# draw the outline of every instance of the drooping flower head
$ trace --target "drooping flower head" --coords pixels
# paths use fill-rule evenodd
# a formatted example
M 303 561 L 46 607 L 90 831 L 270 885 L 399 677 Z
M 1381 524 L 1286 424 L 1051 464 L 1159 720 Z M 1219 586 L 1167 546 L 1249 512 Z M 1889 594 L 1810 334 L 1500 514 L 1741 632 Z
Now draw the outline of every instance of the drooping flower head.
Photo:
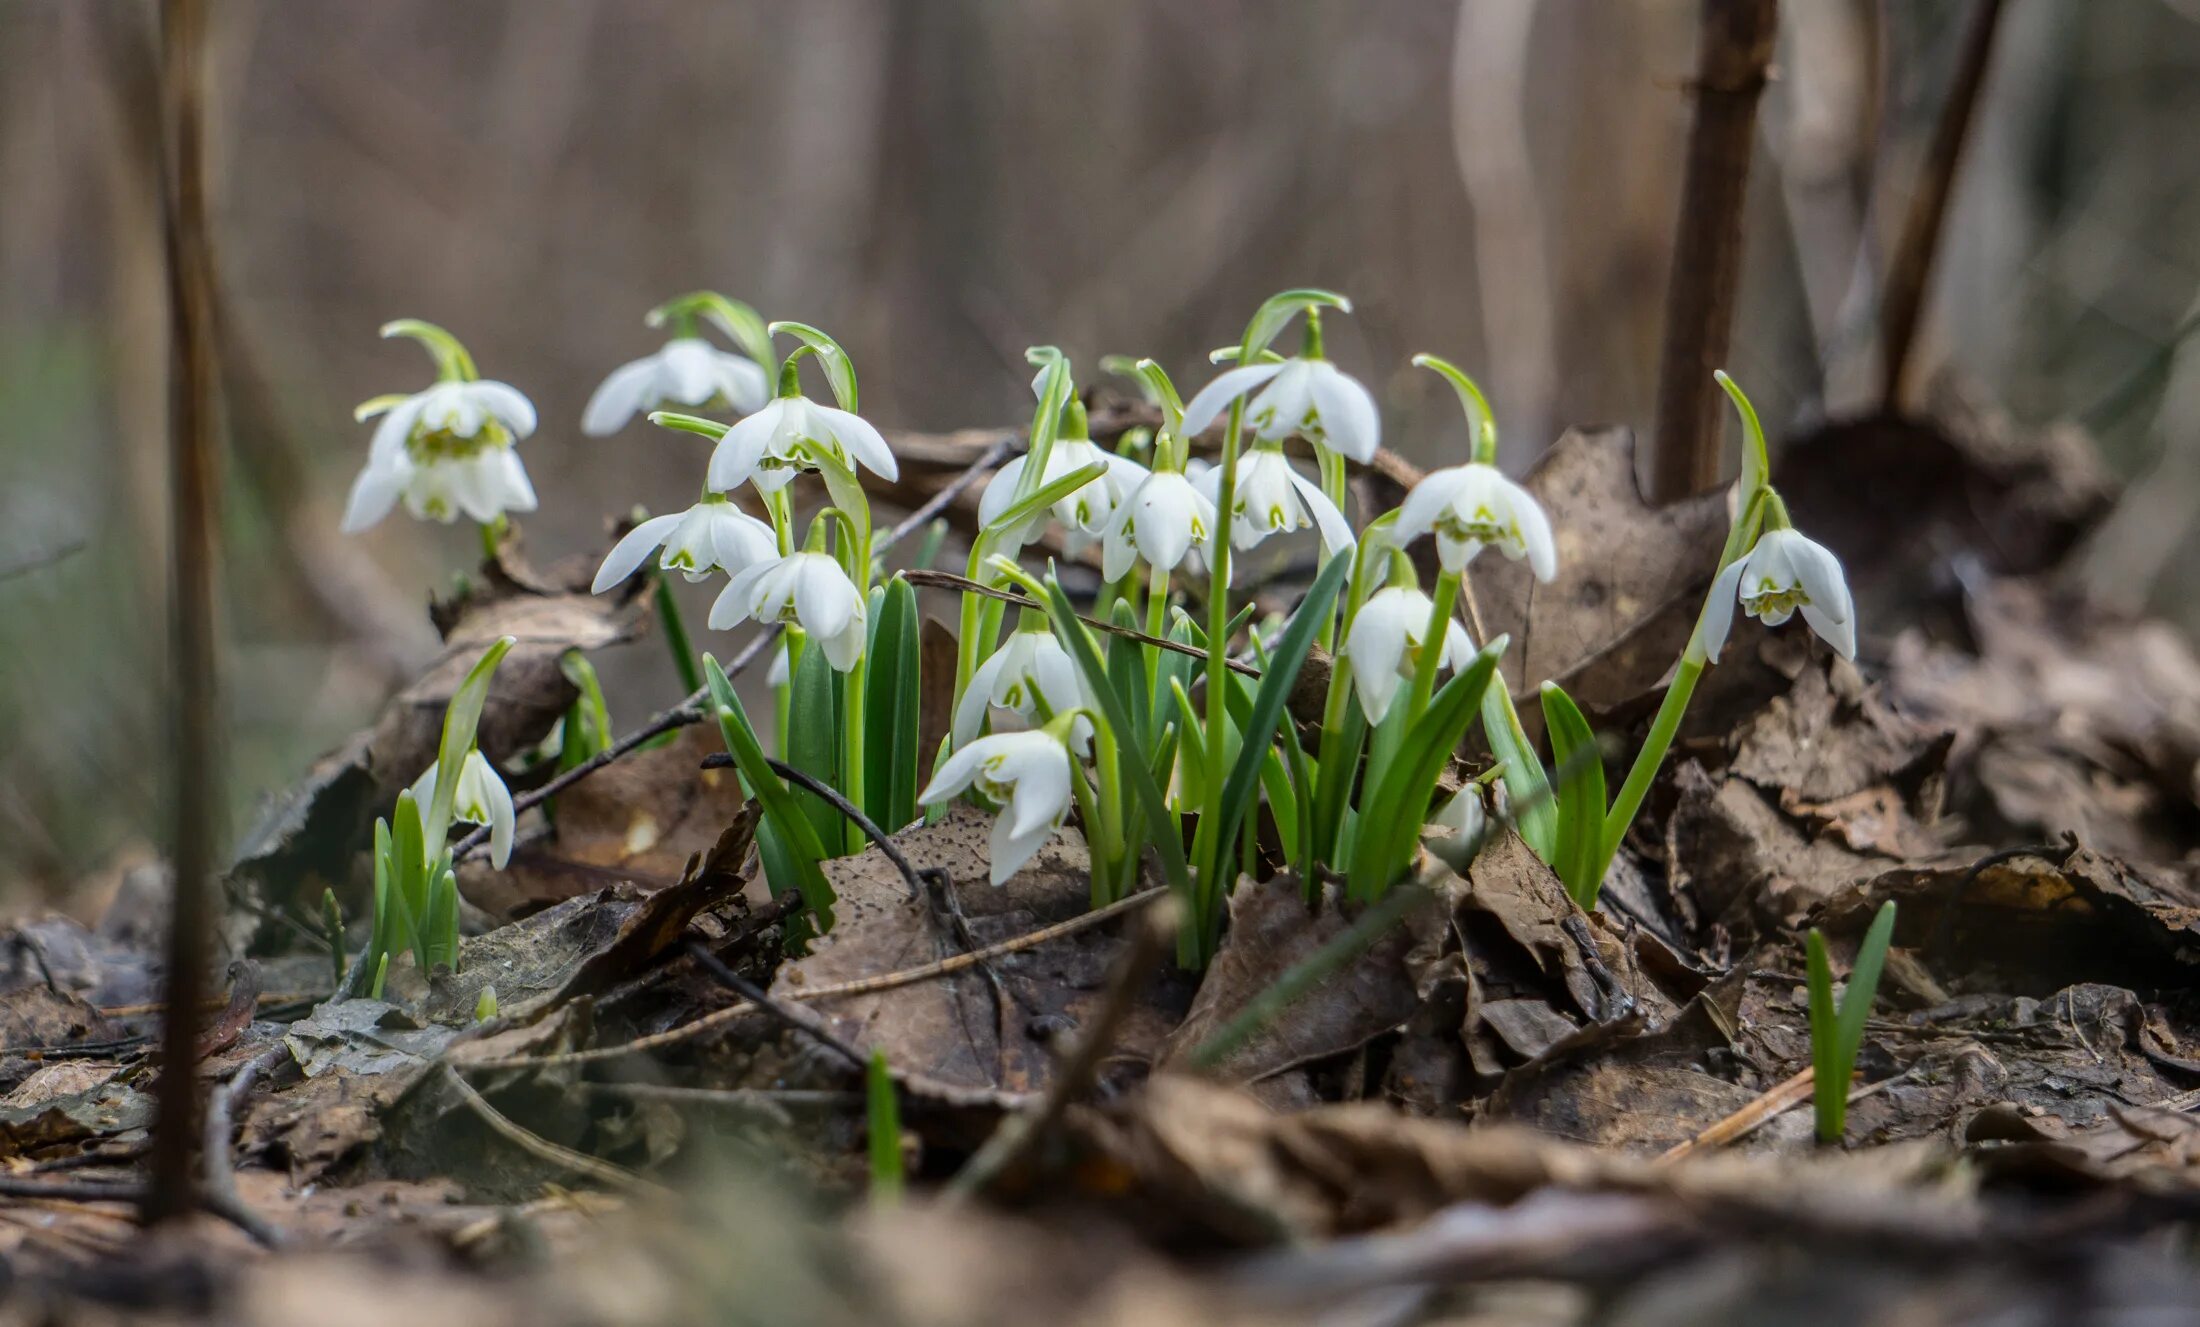
M 712 292 L 702 291 L 680 296 L 650 311 L 645 321 L 652 328 L 670 325 L 672 336 L 658 351 L 630 362 L 613 371 L 593 393 L 584 411 L 582 430 L 593 437 L 611 434 L 635 417 L 670 403 L 696 410 L 750 413 L 762 407 L 771 395 L 769 337 L 762 319 L 748 306 Z M 699 322 L 709 320 L 749 352 L 745 355 L 722 350 L 701 336 Z
M 1231 518 L 1233 546 L 1248 550 L 1272 535 L 1313 527 L 1317 529 L 1323 549 L 1331 555 L 1349 551 L 1356 543 L 1350 526 L 1339 509 L 1319 487 L 1298 474 L 1279 445 L 1263 443 L 1239 461 Z M 1209 465 L 1194 482 L 1211 505 L 1219 501 L 1220 470 Z
M 975 738 L 991 707 L 1013 711 L 1028 723 L 1040 721 L 1044 713 L 1061 713 L 1086 703 L 1081 673 L 1057 638 L 1044 626 L 1016 630 L 973 674 L 956 707 L 952 727 L 953 743 L 959 747 Z
M 1124 501 L 1117 506 L 1103 534 L 1103 572 L 1111 581 L 1123 577 L 1140 561 L 1160 572 L 1174 571 L 1190 553 L 1209 544 L 1218 528 L 1215 505 L 1181 472 L 1159 469 L 1146 475 Z
M 1137 462 L 1104 449 L 1089 437 L 1086 411 L 1073 395 L 1063 409 L 1064 431 L 1053 439 L 1047 453 L 1044 470 L 1034 490 L 1064 479 L 1094 464 L 1105 465 L 1105 472 L 1051 503 L 1051 512 L 1064 528 L 1066 549 L 1073 555 L 1102 535 L 1115 510 L 1139 484 L 1149 471 Z M 1017 503 L 1031 455 L 1014 457 L 991 477 L 980 499 L 979 525 L 988 527 Z M 1037 539 L 1045 514 L 1035 512 L 1015 529 L 1003 533 L 1011 544 L 1018 547 Z M 1043 399 L 1049 370 L 1043 367 L 1032 383 L 1034 394 Z
M 383 337 L 406 336 L 422 342 L 438 364 L 439 381 L 418 392 L 380 397 L 360 405 L 354 416 L 362 421 L 379 416 L 367 464 L 353 484 L 341 526 L 346 533 L 357 532 L 378 523 L 402 497 L 414 516 L 448 523 L 462 514 L 487 525 L 505 512 L 534 510 L 537 500 L 513 444 L 534 432 L 537 412 L 525 396 L 507 383 L 479 380 L 469 353 L 446 330 L 415 320 L 400 320 L 383 326 Z
M 861 593 L 835 557 L 822 551 L 802 551 L 755 562 L 736 574 L 715 600 L 707 621 L 713 629 L 727 629 L 751 618 L 763 624 L 787 623 L 799 626 L 823 648 L 831 667 L 844 673 L 854 666 L 867 644 L 867 610 Z
M 1771 626 L 1781 625 L 1800 610 L 1811 630 L 1845 658 L 1855 657 L 1855 635 L 1853 601 L 1838 559 L 1828 550 L 1786 525 L 1782 506 L 1777 527 L 1764 530 L 1747 554 L 1728 565 L 1715 581 L 1691 646 L 1707 661 L 1716 661 L 1729 633 L 1737 601 L 1746 613 Z
M 995 734 L 974 740 L 951 755 L 917 799 L 924 804 L 936 804 L 973 787 L 983 796 L 1002 805 L 991 835 L 990 880 L 995 886 L 1007 882 L 1064 822 L 1072 802 L 1074 774 L 1066 730 L 1059 721 L 1039 730 Z
M 814 451 L 830 457 L 847 470 L 863 467 L 890 481 L 898 478 L 898 464 L 880 432 L 856 413 L 856 380 L 848 356 L 830 337 L 801 323 L 771 323 L 770 332 L 791 332 L 805 342 L 782 365 L 776 398 L 725 431 L 712 454 L 707 475 L 707 488 L 721 493 L 750 482 L 765 494 L 784 488 L 798 472 L 819 468 Z M 797 370 L 802 357 L 815 355 L 823 365 L 839 406 L 827 406 L 802 394 Z
M 1526 560 L 1538 581 L 1553 580 L 1558 566 L 1551 523 L 1532 493 L 1496 469 L 1497 435 L 1494 414 L 1480 389 L 1468 375 L 1447 361 L 1424 353 L 1411 362 L 1440 374 L 1454 387 L 1471 431 L 1470 455 L 1467 464 L 1435 470 L 1415 485 L 1399 509 L 1395 537 L 1402 544 L 1432 533 L 1436 536 L 1440 561 L 1447 571 L 1460 572 L 1486 547 L 1494 547 L 1512 561 Z
M 1356 612 L 1340 653 L 1352 666 L 1352 678 L 1363 713 L 1371 725 L 1379 724 L 1389 711 L 1400 684 L 1413 675 L 1417 654 L 1424 640 L 1434 608 L 1432 599 L 1417 587 L 1393 585 L 1376 591 Z M 1444 642 L 1438 660 L 1438 670 L 1453 670 L 1472 661 L 1476 649 L 1464 627 L 1455 619 L 1446 619 Z
M 1305 436 L 1363 464 L 1371 460 L 1380 443 L 1380 421 L 1374 400 L 1367 388 L 1324 359 L 1298 357 L 1269 362 L 1239 365 L 1222 373 L 1185 404 L 1184 427 L 1188 435 L 1205 431 L 1236 399 L 1250 395 L 1245 420 L 1260 440 L 1279 441 L 1295 435 Z
M 661 515 L 640 522 L 611 548 L 596 576 L 591 590 L 598 594 L 628 578 L 659 545 L 663 546 L 658 565 L 666 572 L 679 571 L 691 582 L 703 581 L 716 569 L 735 574 L 757 562 L 778 557 L 779 550 L 773 526 L 742 511 L 724 494 L 712 494 L 684 512 Z
M 1400 509 L 1396 532 L 1401 543 L 1434 533 L 1442 566 L 1449 571 L 1460 571 L 1486 547 L 1493 547 L 1513 561 L 1526 560 L 1538 580 L 1549 582 L 1557 572 L 1555 541 L 1549 520 L 1532 494 L 1490 464 L 1474 462 L 1430 472 L 1410 491 Z

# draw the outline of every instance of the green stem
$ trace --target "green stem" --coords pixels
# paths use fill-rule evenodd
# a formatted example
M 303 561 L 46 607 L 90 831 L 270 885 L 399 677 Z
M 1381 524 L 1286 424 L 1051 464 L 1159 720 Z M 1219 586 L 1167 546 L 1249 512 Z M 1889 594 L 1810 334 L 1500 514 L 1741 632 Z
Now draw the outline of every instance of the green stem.
M 508 527 L 508 519 L 500 513 L 493 521 L 482 524 L 478 527 L 485 561 L 492 564 L 498 560 L 502 536 Z
M 1205 735 L 1208 790 L 1198 834 L 1207 851 L 1198 858 L 1201 876 L 1196 889 L 1201 911 L 1189 921 L 1189 928 L 1202 937 L 1202 949 L 1210 930 L 1208 912 L 1218 907 L 1224 888 L 1224 863 L 1232 854 L 1232 844 L 1214 841 L 1210 826 L 1221 822 L 1227 712 L 1230 557 L 1229 523 L 1235 500 L 1238 462 L 1245 407 L 1243 395 L 1232 402 L 1223 445 L 1216 509 L 1217 528 L 1210 540 Z M 1240 363 L 1249 362 L 1256 347 L 1246 344 Z
M 1452 610 L 1458 596 L 1462 579 L 1461 573 L 1445 570 L 1438 576 L 1429 620 L 1415 663 L 1407 712 L 1407 728 L 1413 727 L 1424 713 L 1434 692 L 1435 678 L 1447 639 Z
M 694 695 L 704 689 L 704 682 L 670 580 L 659 575 L 655 589 L 655 605 L 664 629 L 666 643 L 685 694 Z
M 1684 656 L 1655 716 L 1649 734 L 1605 818 L 1598 868 L 1590 878 L 1601 879 L 1616 853 L 1674 739 L 1694 689 L 1704 669 L 1704 661 L 1690 656 Z

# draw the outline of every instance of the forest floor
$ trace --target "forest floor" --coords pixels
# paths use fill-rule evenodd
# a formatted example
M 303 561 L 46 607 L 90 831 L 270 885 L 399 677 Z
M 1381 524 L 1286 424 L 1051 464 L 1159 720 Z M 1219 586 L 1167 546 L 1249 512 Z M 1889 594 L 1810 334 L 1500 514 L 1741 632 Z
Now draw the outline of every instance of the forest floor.
M 911 874 L 875 849 L 832 864 L 836 927 L 788 958 L 784 910 L 756 888 L 751 814 L 699 724 L 575 784 L 527 822 L 509 871 L 462 870 L 475 924 L 456 973 L 396 970 L 382 1000 L 343 995 L 319 918 L 324 888 L 360 911 L 366 823 L 428 758 L 445 699 L 486 638 L 518 635 L 482 729 L 492 755 L 536 743 L 572 697 L 557 660 L 640 631 L 646 598 L 608 603 L 510 559 L 438 616 L 451 652 L 271 811 L 227 878 L 228 995 L 200 1045 L 224 1141 L 207 1168 L 217 1215 L 145 1235 L 131 1218 L 148 1146 L 164 887 L 157 866 L 86 882 L 84 908 L 13 922 L 0 945 L 0 1322 L 823 1323 L 2067 1324 L 2200 1322 L 2200 805 L 2200 663 L 2175 631 L 2073 602 L 2062 567 L 2115 500 L 2082 436 L 2024 431 L 1944 396 L 1930 420 L 1839 423 L 1788 447 L 1779 480 L 1799 523 L 1843 556 L 1859 599 L 1864 649 L 1852 665 L 1795 628 L 1736 631 L 1592 914 L 1510 832 L 1372 927 L 1330 890 L 1316 909 L 1288 876 L 1240 884 L 1219 958 L 1202 977 L 1156 962 L 1157 890 L 1095 915 L 1073 827 L 1005 888 L 988 888 L 985 825 L 965 812 L 895 836 Z M 1624 433 L 1569 433 L 1529 479 L 1562 532 L 1595 532 L 1548 587 L 1491 558 L 1476 565 L 1476 625 L 1513 634 L 1507 678 L 1561 680 L 1607 734 L 1639 733 L 1690 623 L 1726 521 L 1723 493 L 1654 511 L 1640 501 Z M 1854 1085 L 1844 1146 L 1813 1143 L 1804 934 L 1822 929 L 1840 973 L 1884 900 L 1900 921 Z M 870 1194 L 864 1061 L 876 1050 L 895 1075 L 910 1188 L 898 1201 Z M 1286 971 L 1363 939 L 1280 1013 L 1241 1017 Z

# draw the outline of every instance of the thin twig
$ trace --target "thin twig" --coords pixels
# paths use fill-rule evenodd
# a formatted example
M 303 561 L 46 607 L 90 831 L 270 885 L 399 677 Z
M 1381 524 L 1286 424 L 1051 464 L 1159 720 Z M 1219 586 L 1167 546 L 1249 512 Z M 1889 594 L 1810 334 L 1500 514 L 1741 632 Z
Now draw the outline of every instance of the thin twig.
M 287 1242 L 282 1230 L 256 1215 L 238 1192 L 232 1160 L 233 1120 L 236 1107 L 248 1096 L 255 1081 L 263 1074 L 271 1072 L 291 1055 L 287 1045 L 279 1041 L 242 1066 L 221 1090 L 213 1094 L 208 1110 L 203 1148 L 204 1186 L 209 1195 L 232 1206 L 240 1227 L 264 1248 L 281 1248 Z
M 163 230 L 170 311 L 172 674 L 173 876 L 166 993 L 172 1012 L 164 1019 L 155 1142 L 143 1216 L 150 1223 L 184 1217 L 193 1207 L 202 1100 L 197 1075 L 198 1008 L 208 987 L 207 958 L 212 928 L 209 886 L 218 859 L 217 822 L 224 806 L 215 594 L 218 489 L 221 469 L 214 434 L 214 350 L 204 191 L 202 92 L 206 11 L 200 0 L 166 0 L 161 12 L 163 118 L 168 132 L 167 185 L 163 192 Z
M 2003 0 L 1979 0 L 1949 93 L 1941 115 L 1890 266 L 1882 309 L 1882 355 L 1881 410 L 1891 416 L 1900 406 L 1904 379 L 1957 171 L 1989 63 Z
M 1164 889 L 1150 889 L 1088 913 L 972 951 L 900 971 L 789 992 L 788 998 L 806 1003 L 851 996 L 874 994 L 953 974 L 1004 955 L 1021 952 L 1092 927 L 1168 896 Z M 529 1057 L 525 1056 L 453 1062 L 465 1072 L 549 1068 L 609 1060 L 686 1042 L 756 1011 L 756 1007 L 744 1002 L 714 1011 L 688 1023 L 618 1045 Z
M 1090 1089 L 1107 1054 L 1174 939 L 1182 918 L 1182 908 L 1172 897 L 1129 927 L 1129 946 L 1118 963 L 1099 1011 L 1073 1050 L 1058 1067 L 1036 1110 L 1004 1116 L 987 1140 L 954 1177 L 942 1196 L 950 1204 L 968 1200 L 1011 1169 L 1058 1124 L 1070 1104 Z
M 835 788 L 807 772 L 768 756 L 765 762 L 775 773 L 819 797 L 847 818 L 875 844 L 904 878 L 912 899 L 923 898 L 926 877 L 939 873 L 937 868 L 916 868 L 892 837 Z M 700 766 L 706 769 L 731 767 L 734 763 L 729 753 L 718 752 L 705 755 Z
M 499 1135 L 539 1159 L 629 1192 L 654 1196 L 669 1196 L 669 1190 L 624 1168 L 567 1148 L 540 1137 L 504 1116 L 450 1066 L 445 1064 L 445 1077 L 472 1110 Z
M 869 1068 L 871 1053 L 839 1036 L 824 1017 L 799 1005 L 780 1001 L 724 964 L 700 942 L 690 942 L 689 952 L 712 976 L 755 1006 L 836 1053 L 861 1073 Z M 949 1105 L 1014 1109 L 1028 1102 L 1030 1095 L 954 1084 L 911 1070 L 889 1068 L 888 1072 L 897 1084 L 913 1095 Z
M 1712 376 L 1727 360 L 1742 257 L 1742 223 L 1758 102 L 1766 82 L 1778 27 L 1776 0 L 1702 0 L 1695 106 L 1666 298 L 1651 485 L 1653 499 L 1663 504 L 1711 487 L 1717 482 L 1721 452 L 1716 424 L 1720 393 Z

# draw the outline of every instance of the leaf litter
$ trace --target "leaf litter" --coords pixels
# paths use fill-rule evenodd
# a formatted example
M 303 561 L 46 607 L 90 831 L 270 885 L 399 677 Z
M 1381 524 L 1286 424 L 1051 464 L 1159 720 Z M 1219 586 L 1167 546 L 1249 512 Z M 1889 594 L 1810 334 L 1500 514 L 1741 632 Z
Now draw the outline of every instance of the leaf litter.
M 1202 979 L 1167 970 L 1139 990 L 1088 1079 L 1059 1072 L 1123 963 L 1124 922 L 1088 916 L 1085 847 L 1072 825 L 1004 889 L 986 885 L 985 822 L 962 810 L 895 835 L 918 889 L 876 848 L 829 865 L 841 923 L 791 956 L 752 851 L 754 815 L 694 729 L 565 791 L 502 874 L 465 873 L 476 922 L 456 972 L 396 969 L 381 999 L 335 998 L 327 951 L 267 914 L 304 916 L 326 887 L 360 911 L 362 829 L 420 764 L 471 640 L 519 635 L 490 700 L 484 747 L 506 761 L 540 740 L 573 696 L 558 659 L 630 638 L 644 605 L 593 600 L 505 552 L 472 595 L 437 610 L 449 652 L 272 809 L 231 872 L 251 924 L 229 928 L 239 958 L 206 1071 L 218 1081 L 275 1047 L 280 1063 L 240 1106 L 233 1159 L 242 1198 L 291 1237 L 288 1252 L 246 1256 L 234 1231 L 191 1226 L 129 1282 L 133 1303 L 225 1323 L 288 1322 L 355 1297 L 427 1323 L 703 1321 L 930 1322 L 1856 1322 L 1905 1304 L 1906 1321 L 2056 1322 L 2190 1311 L 2200 1278 L 2173 1245 L 2200 1215 L 2199 661 L 2171 632 L 2067 603 L 2053 571 L 2112 497 L 2062 437 L 1952 407 L 1940 421 L 1838 425 L 1791 448 L 1781 481 L 1850 563 L 1873 632 L 1859 669 L 1789 632 L 1740 635 L 1716 670 L 1592 914 L 1508 831 L 1407 915 L 1205 1069 L 1200 1048 L 1274 987 L 1350 938 L 1355 909 L 1286 877 L 1240 883 L 1219 957 Z M 13 924 L 0 951 L 0 1135 L 10 1184 L 126 1182 L 149 1120 L 156 928 L 44 918 Z M 1527 481 L 1563 529 L 1597 529 L 1624 552 L 1541 589 L 1493 558 L 1475 567 L 1484 628 L 1513 633 L 1512 674 L 1561 677 L 1607 731 L 1642 722 L 1702 588 L 1682 576 L 1725 526 L 1718 494 L 1655 512 L 1641 501 L 1624 432 L 1570 433 Z M 1843 973 L 1872 914 L 1894 899 L 1901 918 L 1866 1038 L 1845 1147 L 1816 1148 L 1793 1080 L 1811 1064 L 1801 935 L 1821 928 Z M 862 1203 L 863 1094 L 843 1051 L 883 1054 L 903 1084 L 903 1138 L 920 1193 L 954 1173 L 1009 1111 L 1063 1093 L 1067 1110 L 982 1204 Z M 25 1196 L 0 1202 L 0 1242 L 19 1290 L 5 1309 L 115 1303 L 116 1205 Z M 1912 503 L 1932 558 L 1840 540 L 1843 503 L 1874 456 L 1941 479 L 1874 489 Z M 639 1174 L 680 1192 L 665 1198 L 605 1178 Z M 1943 581 L 1897 574 L 1926 563 L 1960 570 Z

